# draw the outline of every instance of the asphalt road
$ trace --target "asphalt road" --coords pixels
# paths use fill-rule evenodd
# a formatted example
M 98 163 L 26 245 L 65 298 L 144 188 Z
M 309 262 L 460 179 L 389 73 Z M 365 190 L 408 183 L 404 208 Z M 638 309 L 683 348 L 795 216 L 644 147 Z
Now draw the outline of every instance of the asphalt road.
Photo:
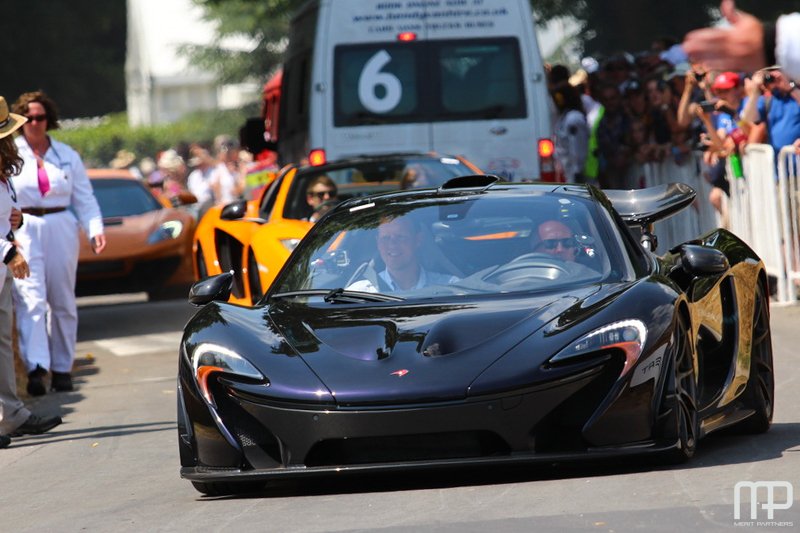
M 773 308 L 773 337 L 777 375 L 777 403 L 773 430 L 762 436 L 717 435 L 702 441 L 696 458 L 686 466 L 666 468 L 644 464 L 582 465 L 503 469 L 470 469 L 420 474 L 346 477 L 274 483 L 261 493 L 244 497 L 204 498 L 178 475 L 175 420 L 175 380 L 177 349 L 181 328 L 194 310 L 182 301 L 147 303 L 133 299 L 121 304 L 109 304 L 113 299 L 84 301 L 81 310 L 75 393 L 50 394 L 32 404 L 36 412 L 61 413 L 66 423 L 47 435 L 16 438 L 8 449 L 0 450 L 0 531 L 209 531 L 330 532 L 350 531 L 411 532 L 646 531 L 650 532 L 796 530 L 800 527 L 800 354 L 800 307 Z M 791 509 L 776 509 L 770 522 L 764 509 L 750 525 L 748 505 L 742 505 L 742 520 L 734 521 L 734 487 L 738 481 L 790 481 L 795 491 Z M 774 494 L 777 504 L 786 500 L 781 488 Z

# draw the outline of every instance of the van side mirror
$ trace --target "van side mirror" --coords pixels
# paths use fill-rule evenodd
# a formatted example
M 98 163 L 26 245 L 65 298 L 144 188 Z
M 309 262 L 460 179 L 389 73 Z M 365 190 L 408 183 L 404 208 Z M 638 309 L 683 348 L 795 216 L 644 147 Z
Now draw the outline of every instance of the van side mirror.
M 227 301 L 231 293 L 233 281 L 233 272 L 225 272 L 194 283 L 191 288 L 189 294 L 189 302 L 196 306 L 202 306 L 214 301 Z

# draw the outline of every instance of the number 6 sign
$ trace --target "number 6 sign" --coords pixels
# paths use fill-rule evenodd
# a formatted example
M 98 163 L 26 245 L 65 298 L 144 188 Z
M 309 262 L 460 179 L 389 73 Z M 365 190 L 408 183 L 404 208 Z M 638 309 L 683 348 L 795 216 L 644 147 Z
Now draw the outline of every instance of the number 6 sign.
M 380 50 L 367 61 L 359 78 L 358 87 L 358 95 L 363 106 L 372 113 L 385 113 L 395 108 L 400 102 L 402 95 L 402 86 L 400 81 L 394 74 L 380 71 L 393 58 L 384 50 Z M 384 87 L 385 93 L 381 98 L 377 96 L 375 90 L 378 86 Z

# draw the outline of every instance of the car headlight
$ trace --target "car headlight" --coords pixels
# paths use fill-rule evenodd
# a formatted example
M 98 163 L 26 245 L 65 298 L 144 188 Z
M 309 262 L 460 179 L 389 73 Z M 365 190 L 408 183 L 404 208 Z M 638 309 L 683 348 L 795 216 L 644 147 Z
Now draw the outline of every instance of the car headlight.
M 631 319 L 610 324 L 586 334 L 578 340 L 570 344 L 548 361 L 554 364 L 569 362 L 594 352 L 612 349 L 618 349 L 623 351 L 625 355 L 625 364 L 620 376 L 624 376 L 630 370 L 641 354 L 646 341 L 647 330 L 643 322 Z
M 202 343 L 193 351 L 191 358 L 191 362 L 195 379 L 203 396 L 209 404 L 215 405 L 209 389 L 208 380 L 211 374 L 216 372 L 235 375 L 262 381 L 267 378 L 248 361 L 238 354 L 224 347 L 208 343 Z
M 148 244 L 155 244 L 165 240 L 176 239 L 181 234 L 183 227 L 183 223 L 177 220 L 171 220 L 163 223 L 152 233 L 149 235 L 147 240 Z
M 290 252 L 293 251 L 300 241 L 300 239 L 295 238 L 291 238 L 289 239 L 281 239 L 280 241 L 283 246 Z

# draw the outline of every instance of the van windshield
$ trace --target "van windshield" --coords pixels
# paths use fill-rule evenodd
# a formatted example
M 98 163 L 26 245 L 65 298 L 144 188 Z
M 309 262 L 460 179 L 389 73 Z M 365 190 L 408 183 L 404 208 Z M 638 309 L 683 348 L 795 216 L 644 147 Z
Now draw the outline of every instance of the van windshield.
M 421 122 L 523 118 L 527 116 L 523 84 L 523 76 L 518 41 L 514 38 L 478 39 L 376 43 L 337 46 L 335 50 L 334 111 L 334 125 L 338 127 Z

